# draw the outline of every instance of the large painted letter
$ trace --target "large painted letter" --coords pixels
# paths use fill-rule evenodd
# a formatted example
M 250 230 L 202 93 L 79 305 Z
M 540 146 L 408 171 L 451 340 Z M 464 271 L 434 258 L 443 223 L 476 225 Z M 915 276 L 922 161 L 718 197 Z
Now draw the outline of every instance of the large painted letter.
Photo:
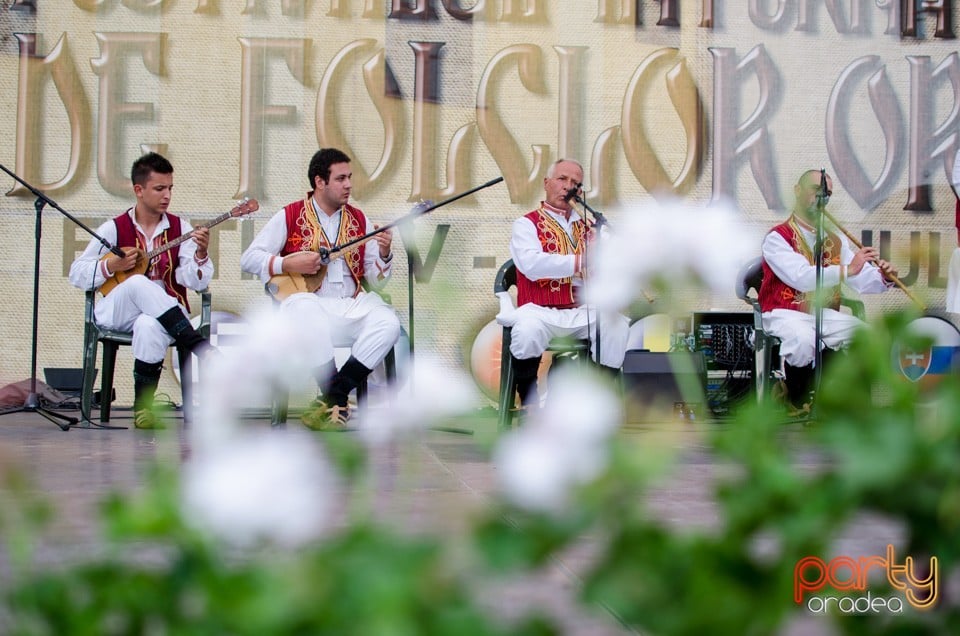
M 624 99 L 621 118 L 622 140 L 628 163 L 633 173 L 644 188 L 655 196 L 667 193 L 684 195 L 695 182 L 704 156 L 703 131 L 703 109 L 697 88 L 678 50 L 673 48 L 665 48 L 654 52 L 642 60 L 630 81 Z M 684 163 L 676 180 L 671 180 L 661 162 L 656 155 L 645 131 L 642 95 L 661 94 L 655 83 L 662 73 L 665 77 L 666 88 L 685 133 L 687 150 Z
M 97 174 L 100 184 L 106 191 L 119 196 L 128 196 L 130 192 L 129 165 L 122 150 L 128 146 L 123 133 L 125 123 L 137 121 L 154 121 L 154 106 L 152 102 L 125 102 L 123 98 L 131 84 L 126 69 L 127 57 L 141 56 L 145 67 L 152 75 L 161 76 L 165 73 L 162 61 L 166 33 L 95 33 L 100 45 L 100 57 L 90 60 L 93 71 L 100 78 L 99 89 Z M 166 146 L 140 144 L 141 148 L 164 152 Z
M 776 0 L 777 8 L 775 12 L 771 15 L 764 11 L 765 0 L 749 0 L 748 7 L 748 12 L 751 22 L 761 29 L 779 31 L 785 30 L 784 21 L 786 14 L 786 4 L 785 0 Z
M 559 58 L 559 84 L 558 107 L 559 120 L 558 139 L 558 158 L 577 158 L 581 156 L 582 130 L 584 119 L 584 93 L 580 83 L 584 77 L 585 59 L 588 47 L 568 46 L 553 46 Z
M 332 17 L 348 19 L 352 19 L 351 0 L 330 0 L 330 8 L 326 15 Z M 379 0 L 365 0 L 363 6 L 361 17 L 365 19 L 385 19 L 383 2 Z
M 919 11 L 933 12 L 937 14 L 936 26 L 934 35 L 938 38 L 952 39 L 956 37 L 952 30 L 952 0 L 926 1 L 919 3 L 915 0 L 900 0 L 901 20 L 901 37 L 918 37 L 917 20 Z M 921 5 L 918 10 L 918 4 Z
M 527 175 L 523 173 L 526 164 L 519 146 L 495 108 L 496 89 L 509 64 L 515 61 L 523 88 L 534 93 L 542 94 L 546 92 L 541 51 L 537 46 L 530 44 L 517 44 L 503 49 L 493 56 L 483 73 L 479 86 L 477 101 L 477 120 L 481 137 L 500 169 L 510 192 L 511 202 L 524 202 L 533 198 L 536 194 L 540 179 L 546 170 L 546 164 L 549 158 L 549 145 L 533 145 L 533 166 Z
M 866 56 L 853 61 L 843 70 L 831 94 L 827 109 L 826 126 L 826 141 L 828 154 L 836 176 L 850 196 L 865 210 L 871 210 L 884 201 L 895 183 L 905 158 L 905 130 L 903 124 L 903 115 L 892 84 L 878 56 Z M 867 77 L 867 88 L 871 106 L 883 133 L 884 145 L 884 162 L 878 178 L 872 183 L 854 149 L 849 132 L 853 128 L 850 105 L 857 85 L 862 77 Z M 866 115 L 859 109 L 854 117 L 861 120 Z
M 597 16 L 594 22 L 609 24 L 636 24 L 637 18 L 636 8 L 638 3 L 634 0 L 598 0 L 598 5 Z
M 530 24 L 546 24 L 548 20 L 543 0 L 502 0 L 502 7 L 501 22 L 508 22 Z
M 391 19 L 419 19 L 425 21 L 438 21 L 438 15 L 433 7 L 432 0 L 415 0 L 415 6 L 410 6 L 406 0 L 391 0 L 391 12 L 388 17 Z
M 444 189 L 439 184 L 438 158 L 440 157 L 439 120 L 441 113 L 440 50 L 445 43 L 439 42 L 409 42 L 415 53 L 415 89 L 413 118 L 414 122 L 411 202 L 451 195 L 467 189 L 472 185 L 472 167 L 469 154 L 469 147 L 476 134 L 476 124 L 472 122 L 462 127 L 455 133 L 448 150 L 447 161 L 447 185 Z
M 903 209 L 918 212 L 928 212 L 932 210 L 930 202 L 930 185 L 937 161 L 941 163 L 949 184 L 951 178 L 954 158 L 958 148 L 958 128 L 960 124 L 960 55 L 954 51 L 939 65 L 931 71 L 931 62 L 929 56 L 907 56 L 911 72 L 908 201 Z M 951 110 L 941 125 L 935 128 L 934 116 L 937 111 L 936 97 L 938 88 L 945 81 L 949 83 L 950 93 L 953 97 Z
M 471 21 L 475 18 L 482 20 L 489 19 L 491 12 L 487 7 L 493 7 L 492 3 L 486 6 L 486 0 L 475 0 L 472 7 L 468 9 L 463 9 L 460 5 L 460 0 L 442 0 L 443 5 L 448 14 L 458 20 L 465 21 Z
M 406 135 L 402 98 L 398 85 L 382 48 L 377 48 L 376 40 L 364 39 L 349 43 L 334 56 L 323 75 L 318 93 L 315 117 L 318 146 L 340 148 L 353 158 L 353 185 L 355 194 L 359 198 L 378 190 L 385 175 L 392 173 L 400 160 L 400 151 Z M 379 114 L 384 128 L 383 147 L 378 163 L 372 172 L 368 172 L 356 157 L 358 156 L 342 129 L 339 113 L 349 109 L 345 107 L 345 100 L 338 100 L 340 87 L 346 74 L 355 60 L 366 54 L 371 55 L 362 65 L 365 88 Z
M 242 49 L 240 131 L 240 181 L 235 198 L 249 197 L 264 198 L 264 167 L 261 163 L 263 158 L 264 128 L 267 123 L 293 125 L 295 121 L 297 110 L 295 106 L 267 104 L 267 79 L 264 74 L 264 69 L 269 68 L 268 58 L 272 56 L 282 56 L 291 75 L 301 84 L 306 86 L 306 56 L 311 43 L 310 39 L 261 39 L 240 37 L 239 41 Z
M 65 32 L 48 56 L 42 58 L 36 55 L 36 34 L 15 34 L 19 44 L 20 69 L 18 83 L 15 166 L 17 173 L 27 182 L 49 193 L 56 192 L 81 179 L 89 160 L 90 153 L 91 119 L 90 106 L 68 48 Z M 64 174 L 59 180 L 49 183 L 41 183 L 42 149 L 48 147 L 43 143 L 43 130 L 45 122 L 43 105 L 44 85 L 49 75 L 65 108 L 69 127 L 69 152 Z M 27 194 L 28 190 L 17 183 L 7 194 L 11 196 Z
M 775 180 L 776 170 L 770 135 L 765 123 L 776 109 L 780 76 L 762 45 L 756 45 L 738 64 L 733 48 L 709 48 L 715 59 L 713 173 L 712 203 L 724 199 L 736 200 L 736 165 L 746 156 L 749 160 L 752 173 L 769 209 L 784 209 Z M 759 93 L 756 108 L 741 124 L 738 91 L 748 72 L 754 72 L 759 85 Z

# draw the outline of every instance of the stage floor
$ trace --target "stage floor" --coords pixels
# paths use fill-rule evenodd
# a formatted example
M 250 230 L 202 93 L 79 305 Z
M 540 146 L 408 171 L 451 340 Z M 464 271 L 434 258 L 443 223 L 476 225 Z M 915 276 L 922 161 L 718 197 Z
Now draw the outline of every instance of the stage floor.
M 109 491 L 132 491 L 142 484 L 145 471 L 156 462 L 179 467 L 190 461 L 190 442 L 180 420 L 167 431 L 74 429 L 64 432 L 35 412 L 0 416 L 0 464 L 5 469 L 15 467 L 29 478 L 33 490 L 56 504 L 57 520 L 53 537 L 43 548 L 41 559 L 52 564 L 97 548 L 96 505 Z M 492 417 L 471 420 L 473 435 L 428 430 L 407 444 L 391 444 L 373 449 L 370 463 L 372 495 L 377 517 L 415 533 L 454 532 L 463 528 L 470 514 L 488 503 L 496 487 L 496 471 L 488 456 L 495 433 Z M 627 442 L 658 446 L 676 453 L 676 467 L 647 496 L 650 510 L 677 529 L 708 529 L 719 524 L 718 509 L 711 496 L 715 477 L 730 468 L 718 465 L 706 447 L 705 434 L 716 422 L 669 421 L 633 423 L 620 433 Z M 482 591 L 492 610 L 505 617 L 539 606 L 562 623 L 565 633 L 597 635 L 630 633 L 601 608 L 587 614 L 571 602 L 579 586 L 578 574 L 588 569 L 598 538 L 584 535 L 575 549 L 566 552 L 536 577 L 525 577 Z M 897 529 L 878 519 L 865 519 L 851 527 L 837 549 L 847 554 L 882 554 L 887 543 L 897 540 Z M 803 618 L 783 632 L 792 635 L 825 633 L 813 618 Z M 129 411 L 116 411 L 112 424 L 130 427 Z M 267 418 L 250 418 L 244 425 L 269 429 Z M 785 436 L 804 435 L 802 426 L 784 427 Z M 813 471 L 820 460 L 804 456 L 798 460 Z M 0 562 L 0 574 L 6 575 L 8 564 Z M 341 504 L 352 494 L 341 492 Z

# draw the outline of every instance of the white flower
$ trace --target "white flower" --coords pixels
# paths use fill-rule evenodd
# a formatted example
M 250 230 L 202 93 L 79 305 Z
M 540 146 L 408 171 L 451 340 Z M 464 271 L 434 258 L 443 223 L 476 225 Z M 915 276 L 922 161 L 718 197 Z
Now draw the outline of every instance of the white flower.
M 269 405 L 275 391 L 291 392 L 308 388 L 316 390 L 315 370 L 319 361 L 332 358 L 333 350 L 327 338 L 311 338 L 313 350 L 304 346 L 302 317 L 295 310 L 282 312 L 268 306 L 251 311 L 242 334 L 237 336 L 229 347 L 224 347 L 216 354 L 208 356 L 201 366 L 200 397 L 195 425 L 189 430 L 195 449 L 215 448 L 239 430 L 241 409 Z M 325 326 L 311 324 L 311 329 L 321 329 Z
M 587 300 L 604 310 L 620 311 L 653 287 L 657 280 L 675 284 L 697 283 L 714 293 L 731 296 L 740 266 L 759 253 L 761 237 L 753 226 L 747 224 L 741 213 L 726 205 L 696 207 L 677 201 L 663 203 L 653 202 L 624 207 L 618 214 L 615 229 L 607 233 L 590 256 L 594 263 L 587 266 L 594 273 L 586 290 Z
M 196 526 L 236 546 L 251 546 L 262 539 L 283 546 L 296 546 L 318 536 L 323 529 L 328 518 L 336 482 L 335 475 L 315 439 L 301 432 L 271 431 L 246 434 L 227 441 L 217 448 L 195 455 L 185 467 L 183 489 L 184 518 Z
M 573 368 L 566 368 L 559 371 L 551 380 L 551 388 L 543 408 L 533 413 L 520 429 L 503 436 L 494 453 L 500 487 L 507 499 L 516 505 L 533 511 L 555 513 L 560 511 L 568 504 L 571 489 L 597 478 L 606 467 L 608 460 L 608 442 L 622 420 L 622 411 L 618 398 L 608 386 L 602 383 L 592 374 Z
M 419 353 L 409 366 L 409 379 L 406 390 L 395 397 L 394 401 L 388 408 L 367 410 L 360 422 L 360 432 L 369 443 L 381 443 L 406 432 L 421 430 L 444 419 L 461 414 L 473 407 L 480 401 L 475 382 L 461 369 L 444 365 L 437 358 Z
M 607 439 L 620 425 L 622 414 L 621 400 L 610 390 L 608 385 L 601 382 L 594 373 L 586 373 L 569 366 L 551 375 L 549 391 L 545 405 L 531 418 L 534 424 L 557 432 L 563 437 L 590 444 Z

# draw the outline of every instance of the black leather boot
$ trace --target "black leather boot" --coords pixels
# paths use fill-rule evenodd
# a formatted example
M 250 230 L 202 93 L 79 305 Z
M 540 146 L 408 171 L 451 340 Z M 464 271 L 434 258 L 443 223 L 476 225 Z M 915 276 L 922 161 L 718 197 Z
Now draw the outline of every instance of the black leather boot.
M 161 325 L 174 340 L 177 347 L 182 347 L 193 353 L 200 353 L 193 351 L 198 347 L 205 346 L 207 343 L 206 339 L 197 331 L 193 327 L 189 320 L 183 313 L 179 307 L 172 307 L 157 318 L 158 321 Z
M 366 367 L 352 356 L 351 356 L 333 376 L 324 395 L 324 401 L 331 406 L 347 407 L 349 393 L 354 390 L 365 380 L 372 370 Z
M 154 396 L 157 388 L 162 370 L 162 362 L 148 363 L 135 358 L 134 365 L 134 424 L 136 428 L 161 428 L 160 422 L 153 410 Z
M 811 402 L 811 391 L 813 390 L 814 368 L 812 364 L 800 367 L 795 367 L 786 363 L 785 368 L 786 375 L 785 380 L 787 391 L 787 397 L 791 405 L 798 409 L 802 409 L 804 405 Z
M 541 360 L 541 355 L 534 358 L 522 359 L 512 357 L 516 387 L 523 408 L 530 408 L 539 406 L 539 397 L 537 385 L 537 376 Z

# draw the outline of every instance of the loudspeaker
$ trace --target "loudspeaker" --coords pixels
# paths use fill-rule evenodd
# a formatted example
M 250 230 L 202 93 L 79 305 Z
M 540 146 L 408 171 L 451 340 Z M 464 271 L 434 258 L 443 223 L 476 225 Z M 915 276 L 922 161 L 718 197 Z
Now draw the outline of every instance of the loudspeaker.
M 44 373 L 47 385 L 62 392 L 77 393 L 82 390 L 82 382 L 83 372 L 82 368 L 44 368 Z
M 653 352 L 645 350 L 631 350 L 626 353 L 623 367 L 624 381 L 628 407 L 627 412 L 628 420 L 648 421 L 669 419 L 675 415 L 675 405 L 703 400 L 706 378 L 706 362 L 703 352 Z M 688 411 L 693 404 L 688 404 L 684 409 Z M 691 391 L 685 394 L 684 389 Z M 701 403 L 698 410 L 703 409 Z

